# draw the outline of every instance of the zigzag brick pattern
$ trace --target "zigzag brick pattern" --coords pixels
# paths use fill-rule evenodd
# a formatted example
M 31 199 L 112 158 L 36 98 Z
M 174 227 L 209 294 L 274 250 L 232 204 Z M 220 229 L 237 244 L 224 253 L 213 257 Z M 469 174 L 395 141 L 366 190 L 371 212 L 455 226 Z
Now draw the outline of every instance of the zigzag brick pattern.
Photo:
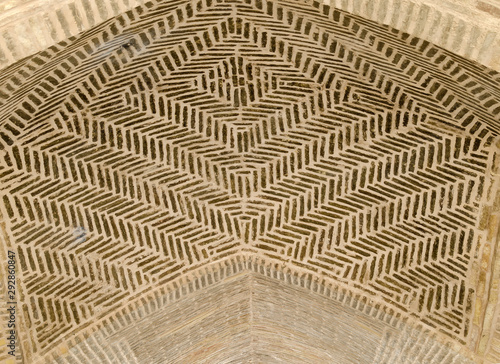
M 18 252 L 23 319 L 28 334 L 22 350 L 39 356 L 63 338 L 79 331 L 115 308 L 203 264 L 246 250 L 346 283 L 404 315 L 415 318 L 463 345 L 470 342 L 477 283 L 469 278 L 486 235 L 479 228 L 481 206 L 494 182 L 488 174 L 500 128 L 500 75 L 408 35 L 318 3 L 248 0 L 199 0 L 150 3 L 115 18 L 69 42 L 62 43 L 11 66 L 0 78 L 0 178 L 2 209 L 11 246 Z

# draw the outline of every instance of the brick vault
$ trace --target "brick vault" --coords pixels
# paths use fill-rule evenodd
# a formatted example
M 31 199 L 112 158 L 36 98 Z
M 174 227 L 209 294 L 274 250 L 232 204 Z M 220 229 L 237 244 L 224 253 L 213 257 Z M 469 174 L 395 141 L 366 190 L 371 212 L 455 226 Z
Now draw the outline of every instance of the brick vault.
M 227 363 L 232 362 L 295 363 L 494 363 L 500 361 L 500 323 L 497 319 L 500 269 L 497 252 L 499 212 L 500 74 L 422 39 L 318 2 L 283 0 L 151 1 L 2 69 L 0 76 L 0 172 L 2 276 L 7 269 L 7 251 L 16 253 L 18 347 L 15 361 L 2 346 L 0 358 L 21 363 Z M 6 294 L 5 276 L 0 289 Z M 6 324 L 1 335 L 6 343 Z

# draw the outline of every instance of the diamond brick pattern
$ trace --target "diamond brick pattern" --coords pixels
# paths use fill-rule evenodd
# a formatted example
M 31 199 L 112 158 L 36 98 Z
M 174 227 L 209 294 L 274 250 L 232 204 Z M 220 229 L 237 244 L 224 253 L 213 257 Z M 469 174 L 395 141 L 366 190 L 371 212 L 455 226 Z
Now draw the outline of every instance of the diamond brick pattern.
M 77 333 L 115 308 L 199 266 L 245 250 L 351 285 L 402 314 L 417 319 L 463 345 L 469 342 L 476 294 L 475 282 L 469 278 L 472 268 L 480 263 L 478 255 L 486 233 L 479 229 L 481 210 L 495 181 L 489 175 L 500 127 L 500 96 L 498 75 L 421 40 L 314 2 L 242 0 L 156 1 L 119 16 L 68 42 L 10 67 L 0 78 L 0 178 L 2 210 L 11 246 L 19 255 L 24 320 L 29 339 L 23 350 L 40 356 L 65 335 Z

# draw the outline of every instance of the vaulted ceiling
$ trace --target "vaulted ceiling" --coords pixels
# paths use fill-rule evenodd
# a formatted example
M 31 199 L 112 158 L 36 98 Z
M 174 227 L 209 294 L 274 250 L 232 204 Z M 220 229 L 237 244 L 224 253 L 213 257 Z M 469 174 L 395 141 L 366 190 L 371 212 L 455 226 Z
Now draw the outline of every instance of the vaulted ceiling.
M 2 70 L 0 77 L 0 182 L 3 254 L 10 250 L 16 252 L 19 298 L 19 362 L 147 363 L 178 362 L 443 363 L 498 362 L 500 353 L 498 229 L 499 221 L 500 73 L 417 37 L 321 3 L 284 0 L 183 0 L 150 2 L 97 25 L 68 40 L 19 61 Z

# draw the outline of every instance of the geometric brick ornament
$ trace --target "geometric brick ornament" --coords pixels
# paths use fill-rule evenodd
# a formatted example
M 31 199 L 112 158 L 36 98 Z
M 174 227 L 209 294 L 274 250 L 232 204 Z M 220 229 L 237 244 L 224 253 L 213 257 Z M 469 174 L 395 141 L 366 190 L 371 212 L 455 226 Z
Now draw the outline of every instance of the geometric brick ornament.
M 391 314 L 421 323 L 426 329 L 475 352 L 483 327 L 495 241 L 487 227 L 498 185 L 495 175 L 500 127 L 500 75 L 417 38 L 314 2 L 242 0 L 153 1 L 7 68 L 0 77 L 0 189 L 5 245 L 18 256 L 19 310 L 24 361 L 43 357 L 59 344 L 105 319 L 109 314 L 199 268 L 241 254 L 261 258 L 330 281 L 385 307 Z

